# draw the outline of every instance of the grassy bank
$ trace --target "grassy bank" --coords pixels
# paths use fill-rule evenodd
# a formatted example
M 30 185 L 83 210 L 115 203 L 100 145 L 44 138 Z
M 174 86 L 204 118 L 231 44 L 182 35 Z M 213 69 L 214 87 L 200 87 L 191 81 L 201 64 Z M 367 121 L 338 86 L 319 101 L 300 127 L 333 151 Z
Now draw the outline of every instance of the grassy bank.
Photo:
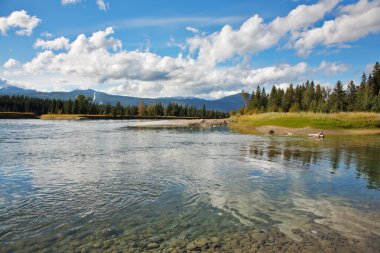
M 317 113 L 269 113 L 248 115 L 236 116 L 231 117 L 232 122 L 231 127 L 236 130 L 247 133 L 254 133 L 267 126 L 273 126 L 285 128 L 294 129 L 306 128 L 308 129 L 331 130 L 337 130 L 354 130 L 365 129 L 376 130 L 380 129 L 380 114 L 376 113 L 358 113 L 333 113 L 329 114 Z
M 38 117 L 33 113 L 15 112 L 0 112 L 0 119 L 38 119 Z
M 112 117 L 105 115 L 100 115 L 82 114 L 44 114 L 39 118 L 47 120 L 70 120 L 89 119 L 107 119 Z

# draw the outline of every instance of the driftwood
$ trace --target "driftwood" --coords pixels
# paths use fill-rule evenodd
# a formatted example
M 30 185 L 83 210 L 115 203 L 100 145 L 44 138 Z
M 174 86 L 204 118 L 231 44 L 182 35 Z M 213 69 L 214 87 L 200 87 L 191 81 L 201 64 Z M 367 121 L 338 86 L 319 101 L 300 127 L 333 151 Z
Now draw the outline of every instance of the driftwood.
M 324 136 L 323 132 L 318 132 L 320 133 L 312 134 L 308 134 L 308 137 L 319 138 L 324 138 Z

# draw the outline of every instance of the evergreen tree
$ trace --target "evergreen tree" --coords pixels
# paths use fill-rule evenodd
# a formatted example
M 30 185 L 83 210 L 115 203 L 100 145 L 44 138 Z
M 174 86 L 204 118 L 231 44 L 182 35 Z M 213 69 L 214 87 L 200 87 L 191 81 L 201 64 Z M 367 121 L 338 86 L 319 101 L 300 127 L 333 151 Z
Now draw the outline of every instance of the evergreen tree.
M 330 106 L 330 110 L 333 112 L 345 111 L 346 109 L 346 94 L 343 88 L 343 83 L 342 85 L 341 81 L 338 81 L 330 97 L 330 101 L 329 102 Z
M 357 99 L 357 95 L 358 89 L 357 87 L 352 80 L 351 80 L 348 85 L 347 90 L 347 110 L 350 111 L 355 111 L 356 103 Z

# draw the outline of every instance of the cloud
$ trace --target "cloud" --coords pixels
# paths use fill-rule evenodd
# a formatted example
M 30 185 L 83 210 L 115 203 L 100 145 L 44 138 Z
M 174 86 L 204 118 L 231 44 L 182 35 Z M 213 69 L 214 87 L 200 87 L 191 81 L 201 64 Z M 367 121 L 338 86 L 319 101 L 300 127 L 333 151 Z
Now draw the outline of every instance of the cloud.
M 44 33 L 43 31 L 40 35 L 41 37 L 48 38 L 52 38 L 53 36 L 54 35 L 46 31 Z
M 346 64 L 342 64 L 335 62 L 322 61 L 317 71 L 319 71 L 325 74 L 326 75 L 335 75 L 346 72 L 348 69 L 349 71 L 349 66 Z
M 104 1 L 106 0 L 96 0 L 96 4 L 99 9 L 105 11 L 109 8 L 109 4 Z M 71 5 L 76 4 L 82 1 L 80 0 L 61 0 L 61 4 L 65 6 L 66 5 Z
M 7 80 L 0 77 L 0 88 L 3 88 L 9 86 L 9 84 Z
M 15 11 L 11 13 L 8 17 L 0 17 L 0 31 L 3 36 L 7 35 L 6 34 L 9 29 L 13 29 L 15 30 L 17 35 L 25 35 L 29 36 L 31 35 L 33 30 L 41 21 L 40 19 L 35 16 L 29 16 L 25 10 L 20 10 L 22 11 Z
M 288 33 L 304 29 L 308 27 L 325 16 L 324 15 L 333 9 L 339 2 L 339 0 L 324 0 L 312 5 L 300 5 L 293 10 L 285 17 L 278 17 L 269 24 L 265 23 L 261 17 L 256 15 L 250 18 L 241 25 L 239 29 L 235 30 L 229 25 L 225 25 L 220 32 L 216 32 L 205 36 L 201 36 L 197 35 L 187 40 L 190 52 L 194 53 L 197 49 L 199 60 L 209 65 L 213 65 L 219 62 L 222 62 L 234 56 L 244 56 L 248 54 L 252 54 L 272 47 L 278 43 L 280 39 Z
M 187 25 L 186 30 L 191 32 L 194 33 L 199 33 L 199 30 L 193 27 L 189 26 L 188 27 Z
M 68 83 L 81 83 L 92 87 L 103 84 L 109 84 L 109 91 L 125 95 L 146 96 L 190 96 L 195 95 L 209 98 L 238 92 L 243 88 L 252 90 L 256 85 L 283 83 L 297 80 L 309 70 L 307 64 L 302 62 L 295 65 L 287 64 L 254 69 L 247 66 L 209 67 L 199 63 L 196 59 L 181 54 L 176 57 L 161 56 L 148 51 L 130 51 L 122 50 L 122 45 L 120 41 L 112 37 L 113 29 L 109 28 L 94 33 L 88 37 L 83 34 L 78 35 L 76 39 L 71 42 L 67 39 L 61 37 L 50 41 L 37 41 L 38 46 L 45 50 L 39 53 L 31 60 L 23 64 L 19 64 L 17 68 L 3 73 L 8 80 L 17 81 L 27 87 L 42 90 L 53 87 L 58 88 L 67 87 Z M 62 51 L 56 53 L 51 50 L 60 48 Z
M 36 39 L 38 40 L 34 43 L 34 47 L 36 48 L 39 48 L 53 50 L 57 50 L 66 48 L 66 50 L 69 46 L 69 39 L 63 37 L 59 37 L 53 40 L 46 40 Z
M 64 5 L 76 4 L 80 2 L 82 0 L 61 0 L 61 4 Z
M 182 51 L 184 51 L 186 49 L 186 45 L 176 42 L 176 41 L 171 35 L 168 42 L 167 41 L 167 46 L 172 47 L 177 47 Z
M 307 56 L 311 53 L 312 49 L 318 45 L 333 46 L 337 45 L 338 46 L 345 43 L 355 41 L 371 33 L 376 33 L 380 31 L 380 1 L 376 0 L 370 2 L 366 0 L 359 0 L 357 3 L 345 6 L 343 6 L 340 10 L 342 14 L 333 20 L 324 21 L 323 26 L 293 34 L 294 47 L 299 55 L 303 56 Z
M 104 10 L 104 11 L 108 9 L 108 3 L 104 3 L 106 2 L 103 0 L 96 0 L 96 3 L 98 7 L 100 10 Z
M 3 65 L 4 68 L 8 69 L 19 66 L 20 64 L 20 62 L 12 58 L 11 58 L 7 60 Z
M 344 6 L 343 5 L 340 9 L 340 12 L 343 14 L 359 14 L 365 12 L 369 9 L 373 8 L 377 8 L 379 6 L 380 2 L 379 0 L 370 0 L 372 1 L 364 0 L 359 0 L 356 4 L 352 4 Z

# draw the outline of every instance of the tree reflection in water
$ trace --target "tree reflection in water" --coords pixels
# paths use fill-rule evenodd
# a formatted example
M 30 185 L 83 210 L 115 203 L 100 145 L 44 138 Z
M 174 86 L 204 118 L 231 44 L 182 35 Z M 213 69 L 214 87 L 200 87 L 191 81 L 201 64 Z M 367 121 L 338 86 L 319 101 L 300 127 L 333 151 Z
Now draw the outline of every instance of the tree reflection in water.
M 295 162 L 299 162 L 303 168 L 310 168 L 311 165 L 318 165 L 324 162 L 328 161 L 331 167 L 329 173 L 334 174 L 339 170 L 356 170 L 356 178 L 364 178 L 368 181 L 367 188 L 380 189 L 380 136 L 364 136 L 346 137 L 332 137 L 328 139 L 322 140 L 309 139 L 293 137 L 271 137 L 262 141 L 255 141 L 250 144 L 249 151 L 251 157 L 257 159 L 262 159 L 270 161 Z

